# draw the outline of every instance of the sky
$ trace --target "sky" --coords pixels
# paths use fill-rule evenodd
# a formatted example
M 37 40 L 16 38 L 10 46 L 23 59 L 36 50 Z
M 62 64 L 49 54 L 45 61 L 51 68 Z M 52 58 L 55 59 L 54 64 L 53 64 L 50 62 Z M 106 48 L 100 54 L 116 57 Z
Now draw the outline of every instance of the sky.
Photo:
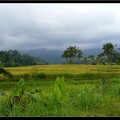
M 94 48 L 101 48 L 102 50 L 103 44 L 110 42 L 115 45 L 116 43 L 119 47 L 120 45 L 120 3 L 0 3 L 0 50 L 7 50 L 11 49 L 24 50 L 44 48 L 51 50 L 65 50 L 67 47 L 72 46 L 76 46 L 80 48 L 82 50 Z

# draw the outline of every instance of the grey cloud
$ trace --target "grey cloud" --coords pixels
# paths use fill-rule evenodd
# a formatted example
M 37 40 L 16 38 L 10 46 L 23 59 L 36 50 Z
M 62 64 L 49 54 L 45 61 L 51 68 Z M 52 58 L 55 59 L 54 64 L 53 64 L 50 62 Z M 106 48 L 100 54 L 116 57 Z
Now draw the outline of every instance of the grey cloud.
M 115 5 L 111 4 L 110 5 L 106 4 L 88 4 L 84 4 L 83 7 L 80 3 L 79 5 L 73 4 L 59 4 L 61 5 L 55 4 L 0 4 L 0 25 L 1 27 L 0 31 L 1 49 L 25 49 L 40 48 L 57 49 L 62 50 L 71 45 L 77 45 L 81 47 L 82 49 L 99 47 L 103 45 L 102 44 L 107 42 L 111 42 L 119 44 L 119 33 L 120 23 L 119 18 L 120 20 L 120 15 L 118 11 L 120 10 L 120 5 L 114 4 Z

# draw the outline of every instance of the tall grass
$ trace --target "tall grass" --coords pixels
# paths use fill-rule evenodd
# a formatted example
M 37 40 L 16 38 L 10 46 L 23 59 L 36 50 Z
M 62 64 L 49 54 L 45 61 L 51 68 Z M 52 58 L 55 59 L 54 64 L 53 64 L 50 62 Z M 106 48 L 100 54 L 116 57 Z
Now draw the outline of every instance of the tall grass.
M 75 106 L 79 109 L 77 110 L 83 111 L 92 109 L 96 107 L 97 107 L 99 98 L 100 97 L 99 94 L 96 93 L 93 89 L 94 88 L 89 88 L 85 87 L 87 88 L 84 87 L 77 95 L 77 97 L 75 101 Z
M 29 92 L 28 93 L 29 89 L 24 89 L 22 88 L 27 88 L 27 80 L 26 82 L 26 86 L 24 80 L 19 81 L 19 83 L 17 87 L 13 90 L 12 95 L 18 96 L 21 98 L 21 101 L 15 102 L 12 107 L 12 110 L 7 99 L 4 98 L 1 102 L 0 107 L 0 116 L 120 116 L 120 87 L 120 80 L 119 78 L 109 79 L 104 79 L 106 80 L 104 81 L 100 79 L 97 83 L 92 84 L 86 83 L 81 84 L 79 82 L 76 84 L 65 82 L 65 77 L 61 76 L 63 77 L 57 77 L 53 84 L 48 84 L 52 81 L 47 81 L 47 82 L 46 87 L 42 89 L 43 85 L 45 86 L 45 84 L 37 86 L 38 90 L 36 94 L 36 88 Z M 24 107 L 25 100 L 27 103 Z M 21 93 L 23 97 L 20 97 Z M 44 80 L 43 83 L 46 83 Z M 109 82 L 105 81 L 109 80 Z M 35 82 L 39 83 L 38 81 Z
M 112 70 L 107 71 L 107 66 L 103 65 L 62 65 L 58 64 L 60 65 L 40 65 L 24 67 L 9 67 L 5 69 L 9 70 L 14 75 L 13 79 L 14 81 L 19 79 L 22 78 L 26 80 L 33 79 L 33 78 L 40 79 L 46 78 L 55 79 L 58 77 L 60 77 L 64 76 L 66 78 L 71 78 L 88 79 L 98 79 L 102 77 L 100 76 L 104 77 L 109 76 L 107 77 L 113 78 L 117 76 L 119 76 L 120 72 L 120 70 L 119 72 L 120 66 L 118 65 L 114 65 L 112 66 Z M 5 80 L 9 78 L 7 78 L 2 75 L 0 75 L 0 81 L 1 81 Z

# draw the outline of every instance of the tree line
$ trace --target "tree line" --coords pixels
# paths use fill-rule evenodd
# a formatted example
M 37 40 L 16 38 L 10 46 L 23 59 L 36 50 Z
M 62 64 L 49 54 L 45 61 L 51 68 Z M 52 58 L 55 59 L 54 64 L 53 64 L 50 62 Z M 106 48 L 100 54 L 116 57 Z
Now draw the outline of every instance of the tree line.
M 105 63 L 112 64 L 113 62 L 117 64 L 120 64 L 120 55 L 119 51 L 115 50 L 115 47 L 117 47 L 117 45 L 113 45 L 110 41 L 109 43 L 103 44 L 103 48 L 102 46 L 103 52 L 98 54 L 96 58 L 92 53 L 90 53 L 92 54 L 87 57 L 83 57 L 83 53 L 81 49 L 78 47 L 74 46 L 70 46 L 64 50 L 64 51 L 61 57 L 65 59 L 66 59 L 66 63 L 71 63 L 69 64 L 76 63 L 83 63 L 92 64 L 96 64 L 101 63 L 105 65 Z M 120 50 L 120 48 L 117 49 Z
M 30 56 L 27 54 L 22 54 L 17 50 L 11 50 L 5 51 L 7 50 L 3 51 L 4 50 L 0 51 L 0 65 L 3 67 L 13 67 L 26 66 L 35 65 L 42 64 L 46 64 L 47 63 L 44 59 Z
M 106 63 L 111 64 L 113 63 L 120 64 L 120 51 L 119 53 L 120 48 L 117 48 L 117 50 L 115 50 L 115 47 L 117 47 L 117 45 L 113 45 L 113 44 L 109 42 L 110 43 L 103 44 L 103 48 L 102 46 L 103 52 L 98 54 L 96 58 L 91 52 L 91 55 L 88 55 L 88 57 L 84 57 L 83 54 L 82 50 L 78 47 L 74 46 L 70 46 L 65 49 L 67 50 L 64 50 L 62 55 L 60 56 L 65 59 L 66 59 L 66 63 L 69 64 L 97 64 L 101 63 L 105 65 Z M 26 66 L 37 65 L 44 64 L 48 64 L 48 62 L 42 58 L 29 56 L 28 54 L 22 54 L 17 50 L 13 50 L 3 51 L 4 50 L 0 51 L 0 65 L 3 67 L 13 67 Z

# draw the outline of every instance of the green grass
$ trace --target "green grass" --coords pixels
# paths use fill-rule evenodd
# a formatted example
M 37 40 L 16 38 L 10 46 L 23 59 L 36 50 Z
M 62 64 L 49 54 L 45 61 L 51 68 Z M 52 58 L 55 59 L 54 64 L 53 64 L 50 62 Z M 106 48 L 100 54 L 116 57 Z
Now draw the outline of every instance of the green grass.
M 14 104 L 12 104 L 12 109 L 10 108 L 8 100 L 4 96 L 0 95 L 0 116 L 120 116 L 120 71 L 119 73 L 120 65 L 113 65 L 112 68 L 108 70 L 108 66 L 100 65 L 40 65 L 38 66 L 21 67 L 5 68 L 14 74 L 14 78 L 10 79 L 0 74 L 0 90 L 2 89 L 8 96 L 12 94 L 14 98 L 15 93 L 18 96 L 22 94 L 21 101 Z M 24 79 L 24 83 L 22 87 L 18 86 L 20 78 Z M 32 101 L 24 105 L 25 100 L 26 96 L 28 100 Z M 37 89 L 39 93 L 33 93 Z M 25 91 L 20 90 L 25 87 Z
M 6 114 L 9 116 L 120 116 L 120 78 L 108 79 L 89 80 L 68 79 L 62 77 L 54 80 L 45 79 L 33 80 L 25 81 L 24 84 L 26 88 L 26 92 L 28 92 L 32 90 L 33 89 L 38 88 L 39 92 L 33 95 L 37 98 L 38 102 L 30 102 L 30 103 L 26 105 L 26 106 L 23 111 L 23 105 L 22 107 L 20 102 L 20 104 L 14 104 L 12 109 L 11 111 L 3 98 L 3 96 L 0 96 L 1 100 L 1 104 L 0 108 L 1 112 L 0 111 L 0 116 L 6 116 Z M 12 90 L 14 90 L 18 84 L 18 82 L 1 82 L 0 87 L 8 94 L 10 94 Z M 8 85 L 13 87 L 6 87 L 4 86 L 9 86 Z M 106 81 L 109 80 L 109 82 Z
M 70 78 L 85 79 L 98 79 L 102 77 L 108 77 L 113 78 L 117 76 L 120 76 L 120 70 L 119 72 L 120 66 L 120 65 L 112 65 L 111 69 L 108 70 L 108 66 L 106 65 L 73 65 L 63 65 L 57 64 L 59 65 L 39 65 L 24 67 L 12 67 L 4 68 L 10 71 L 14 76 L 12 80 L 17 80 L 21 78 L 25 78 L 23 79 L 27 80 L 35 78 L 38 79 L 43 79 L 47 78 L 52 79 L 56 79 L 56 77 L 59 77 L 64 76 L 66 78 Z M 0 74 L 0 81 L 8 80 L 8 78 Z

